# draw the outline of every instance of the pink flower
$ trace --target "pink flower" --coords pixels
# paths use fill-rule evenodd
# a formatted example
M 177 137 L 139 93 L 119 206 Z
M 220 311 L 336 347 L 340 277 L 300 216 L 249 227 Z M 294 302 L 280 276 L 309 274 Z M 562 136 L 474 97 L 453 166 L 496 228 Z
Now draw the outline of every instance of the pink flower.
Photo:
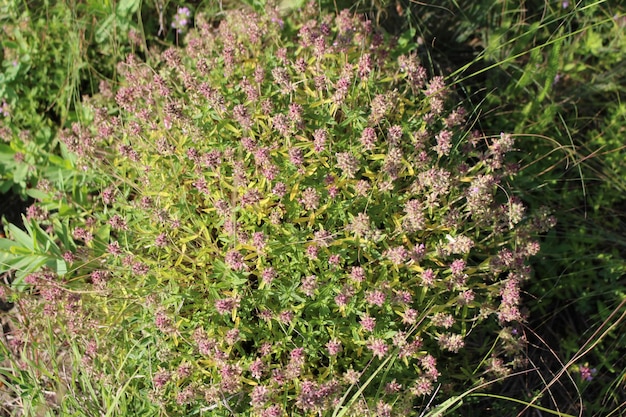
M 376 319 L 370 316 L 366 313 L 361 317 L 360 323 L 362 327 L 365 331 L 372 332 L 373 332 L 374 329 L 376 324 Z
M 417 321 L 418 313 L 415 309 L 410 308 L 408 309 L 407 309 L 402 320 L 403 323 L 408 324 L 415 324 Z
M 340 341 L 336 339 L 333 339 L 326 344 L 326 347 L 330 356 L 335 356 L 342 351 L 342 345 Z
M 227 252 L 225 258 L 225 262 L 227 266 L 233 270 L 238 271 L 244 270 L 246 266 L 244 262 L 244 258 L 242 254 L 235 250 L 231 250 Z
M 237 309 L 240 304 L 240 300 L 237 296 L 236 298 L 228 298 L 220 299 L 215 301 L 215 307 L 219 315 L 220 314 L 231 314 L 233 310 Z
M 316 210 L 319 206 L 320 194 L 313 188 L 309 187 L 302 192 L 302 196 L 299 201 L 303 206 L 307 210 Z
M 370 339 L 367 347 L 372 351 L 373 355 L 379 358 L 383 358 L 388 352 L 389 348 L 387 344 L 386 344 L 384 340 L 378 338 Z
M 258 358 L 250 364 L 249 369 L 250 372 L 252 376 L 256 379 L 261 379 L 262 375 L 265 370 L 265 366 L 260 358 Z
M 580 374 L 582 379 L 586 381 L 590 381 L 594 378 L 593 377 L 597 372 L 597 371 L 594 367 L 593 369 L 588 367 L 589 366 L 580 366 Z
M 386 299 L 386 298 L 385 294 L 381 291 L 377 290 L 367 291 L 366 299 L 367 303 L 371 305 L 375 305 L 379 307 L 382 307 Z

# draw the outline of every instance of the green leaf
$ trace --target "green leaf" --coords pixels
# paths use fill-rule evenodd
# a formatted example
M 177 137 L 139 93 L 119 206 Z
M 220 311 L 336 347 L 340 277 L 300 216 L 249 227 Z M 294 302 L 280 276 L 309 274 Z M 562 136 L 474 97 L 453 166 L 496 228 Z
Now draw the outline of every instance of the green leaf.
M 585 42 L 585 46 L 591 55 L 599 56 L 603 47 L 602 40 L 602 36 L 590 29 L 586 33 Z
M 13 224 L 9 224 L 9 230 L 11 235 L 16 242 L 22 245 L 22 247 L 30 249 L 32 251 L 34 251 L 34 239 L 26 233 Z
M 138 9 L 140 4 L 140 0 L 121 0 L 118 4 L 116 10 L 116 14 L 121 17 L 125 17 L 132 13 L 136 12 Z

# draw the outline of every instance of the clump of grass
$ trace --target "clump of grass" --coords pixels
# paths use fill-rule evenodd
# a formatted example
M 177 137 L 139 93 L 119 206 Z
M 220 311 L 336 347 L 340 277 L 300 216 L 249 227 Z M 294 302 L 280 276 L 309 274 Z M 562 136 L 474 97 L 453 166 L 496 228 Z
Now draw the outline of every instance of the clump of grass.
M 131 54 L 117 67 L 124 80 L 118 88 L 102 83 L 99 96 L 90 100 L 90 121 L 62 131 L 58 137 L 73 155 L 73 181 L 59 188 L 43 182 L 36 193 L 39 201 L 29 212 L 29 233 L 13 232 L 19 245 L 3 239 L 4 261 L 14 267 L 37 250 L 42 270 L 23 274 L 13 282 L 12 297 L 19 298 L 18 288 L 39 296 L 19 300 L 30 321 L 13 339 L 11 354 L 28 356 L 30 340 L 46 335 L 75 351 L 70 369 L 82 368 L 89 379 L 71 384 L 73 395 L 56 397 L 63 408 L 75 404 L 111 412 L 135 398 L 149 398 L 163 413 L 242 412 L 265 416 L 322 414 L 361 415 L 420 414 L 434 399 L 438 404 L 476 384 L 502 377 L 524 366 L 520 288 L 531 275 L 527 260 L 540 250 L 536 235 L 552 228 L 554 220 L 545 210 L 530 215 L 508 187 L 518 168 L 508 157 L 514 146 L 513 134 L 486 136 L 472 130 L 458 99 L 444 77 L 429 75 L 414 52 L 399 47 L 364 18 L 347 11 L 320 17 L 313 7 L 287 17 L 275 13 L 228 12 L 217 27 L 200 16 L 182 48 L 168 48 L 151 67 Z M 92 402 L 96 385 L 110 402 Z M 125 384 L 115 393 L 109 388 L 113 377 Z M 28 248 L 28 234 L 37 242 Z

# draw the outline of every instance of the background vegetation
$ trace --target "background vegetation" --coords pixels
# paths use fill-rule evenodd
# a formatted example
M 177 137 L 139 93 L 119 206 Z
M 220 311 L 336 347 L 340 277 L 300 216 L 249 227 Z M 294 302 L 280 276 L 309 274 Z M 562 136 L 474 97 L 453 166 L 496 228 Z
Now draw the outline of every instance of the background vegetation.
M 368 14 L 373 21 L 397 37 L 399 44 L 414 45 L 429 74 L 446 74 L 462 95 L 463 105 L 471 111 L 467 118 L 486 136 L 514 132 L 521 170 L 511 181 L 511 188 L 532 213 L 547 204 L 559 223 L 545 235 L 540 254 L 532 261 L 534 276 L 524 287 L 524 305 L 528 310 L 528 319 L 520 330 L 529 341 L 525 352 L 531 371 L 505 379 L 487 390 L 450 398 L 449 415 L 531 414 L 532 406 L 572 415 L 614 416 L 626 413 L 626 300 L 624 288 L 626 272 L 626 145 L 625 73 L 621 70 L 626 54 L 626 7 L 619 2 L 599 1 L 442 1 L 437 3 L 403 1 L 315 2 L 319 11 L 337 12 L 345 7 Z M 68 365 L 82 360 L 81 345 L 56 346 L 53 328 L 43 329 L 26 347 L 37 354 L 21 361 L 10 356 L 14 330 L 31 319 L 20 305 L 27 273 L 52 261 L 44 255 L 60 244 L 50 240 L 36 222 L 23 223 L 20 215 L 47 185 L 67 193 L 82 206 L 89 206 L 89 181 L 76 168 L 77 160 L 62 144 L 56 133 L 87 117 L 81 101 L 99 91 L 101 80 L 115 85 L 121 80 L 119 63 L 130 53 L 153 65 L 168 46 L 183 43 L 186 30 L 177 31 L 172 25 L 180 7 L 187 6 L 195 16 L 201 12 L 217 23 L 225 9 L 241 7 L 242 3 L 209 1 L 178 4 L 166 1 L 27 1 L 5 0 L 0 4 L 2 69 L 0 77 L 0 169 L 6 234 L 19 245 L 3 243 L 5 308 L 17 304 L 3 316 L 5 334 L 2 343 L 2 412 L 6 415 L 66 415 L 78 405 L 92 404 L 83 415 L 155 415 L 155 404 L 130 384 L 105 385 Z M 110 358 L 109 378 L 139 362 L 144 347 L 139 346 L 124 357 Z M 69 219 L 79 212 L 59 204 L 54 210 Z M 296 2 L 282 2 L 284 13 L 302 6 Z M 249 6 L 262 11 L 265 1 L 248 1 Z M 136 317 L 139 323 L 152 321 L 154 317 Z

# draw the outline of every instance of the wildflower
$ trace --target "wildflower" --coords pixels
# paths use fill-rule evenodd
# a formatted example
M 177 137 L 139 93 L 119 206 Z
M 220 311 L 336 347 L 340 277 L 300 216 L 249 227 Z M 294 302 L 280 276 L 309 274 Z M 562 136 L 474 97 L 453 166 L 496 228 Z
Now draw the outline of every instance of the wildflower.
M 412 386 L 411 385 L 410 392 L 414 395 L 420 397 L 430 395 L 433 390 L 433 386 L 432 381 L 428 378 L 423 376 L 418 378 Z
M 420 359 L 420 364 L 429 378 L 432 380 L 436 380 L 440 374 L 436 368 L 437 362 L 436 358 L 429 353 Z
M 40 222 L 47 219 L 48 218 L 48 214 L 47 210 L 39 206 L 40 205 L 33 204 L 28 207 L 26 212 L 27 220 L 36 220 Z
M 421 275 L 421 280 L 424 285 L 428 287 L 432 287 L 434 284 L 435 277 L 435 273 L 432 269 L 428 268 L 428 269 L 424 270 Z
M 237 296 L 233 298 L 229 298 L 219 299 L 215 301 L 215 307 L 219 315 L 220 314 L 231 314 L 233 310 L 237 309 L 240 304 L 240 300 Z
M 315 293 L 315 291 L 318 287 L 317 276 L 315 275 L 311 275 L 302 279 L 300 287 L 300 289 L 303 293 L 309 297 L 313 297 Z
M 382 171 L 389 175 L 390 179 L 393 180 L 397 179 L 401 169 L 402 165 L 402 161 L 403 157 L 402 152 L 399 148 L 391 148 L 385 158 L 384 164 L 382 168 Z
M 268 342 L 264 342 L 259 349 L 259 354 L 264 357 L 270 355 L 272 351 L 272 344 Z
M 10 110 L 9 106 L 3 98 L 2 106 L 1 104 L 0 109 L 0 114 L 5 117 L 9 117 L 10 115 Z
M 326 143 L 328 135 L 327 131 L 324 129 L 318 129 L 313 133 L 314 143 L 314 148 L 315 152 L 319 153 L 323 151 L 325 148 Z
M 289 119 L 296 125 L 297 125 L 302 122 L 302 114 L 303 110 L 301 105 L 296 103 L 291 103 L 289 106 L 288 115 Z
M 417 355 L 421 347 L 423 342 L 420 338 L 417 338 L 409 343 L 403 340 L 403 344 L 399 344 L 400 349 L 399 352 L 399 357 L 404 358 L 411 357 Z
M 446 251 L 452 254 L 465 254 L 469 253 L 474 244 L 471 238 L 463 235 L 459 235 L 455 237 L 448 236 L 448 243 L 446 249 Z
M 160 247 L 165 247 L 167 244 L 167 237 L 165 233 L 161 233 L 156 237 L 155 242 L 155 246 Z
M 387 141 L 390 147 L 394 147 L 398 145 L 400 140 L 402 136 L 402 127 L 397 125 L 393 125 L 388 129 L 387 136 Z
M 385 393 L 387 394 L 391 394 L 400 392 L 402 388 L 402 385 L 397 382 L 396 379 L 391 380 L 393 381 L 387 383 L 385 386 Z
M 107 279 L 109 275 L 107 271 L 101 270 L 95 270 L 91 272 L 90 277 L 92 282 L 95 287 L 100 289 L 104 288 Z
M 357 195 L 362 196 L 364 197 L 368 195 L 369 191 L 371 190 L 371 186 L 369 182 L 366 180 L 359 180 L 354 186 L 355 191 Z
M 435 76 L 429 81 L 427 88 L 424 92 L 426 96 L 433 97 L 442 96 L 444 93 L 446 88 L 445 83 L 444 77 L 440 76 Z
M 361 327 L 366 331 L 371 332 L 373 332 L 374 329 L 376 324 L 376 320 L 374 317 L 368 316 L 370 315 L 366 313 L 364 314 L 363 314 L 360 320 Z
M 172 325 L 171 319 L 168 317 L 164 311 L 161 310 L 156 313 L 155 320 L 155 324 L 158 329 L 164 333 L 171 333 L 174 329 Z
M 328 261 L 329 265 L 335 266 L 336 267 L 340 265 L 341 261 L 341 256 L 338 254 L 332 254 L 331 256 L 330 254 Z
M 463 274 L 464 268 L 465 270 L 466 263 L 464 260 L 460 259 L 455 259 L 450 265 L 450 269 L 454 277 L 455 276 L 456 277 L 462 274 Z
M 84 229 L 79 227 L 74 230 L 73 234 L 74 238 L 78 239 L 82 239 L 86 244 L 90 243 L 93 239 L 93 234 L 90 232 Z M 113 253 L 110 249 L 112 248 L 109 248 L 109 252 Z
M 334 299 L 334 300 L 338 307 L 342 308 L 346 306 L 347 306 L 348 303 L 350 299 L 350 295 L 349 295 L 344 292 L 340 292 Z
M 436 139 L 437 145 L 435 146 L 435 150 L 439 157 L 446 155 L 449 155 L 452 145 L 451 138 L 452 140 L 452 132 L 448 130 L 443 130 L 436 135 Z
M 373 291 L 368 291 L 366 295 L 366 300 L 368 304 L 373 305 L 380 307 L 384 304 L 386 298 L 385 294 L 381 291 L 377 290 L 371 290 Z
M 372 351 L 373 355 L 381 359 L 388 353 L 389 347 L 383 339 L 374 338 L 369 341 L 367 346 L 370 351 Z
M 596 373 L 597 373 L 597 369 L 593 368 L 589 368 L 589 367 L 585 365 L 586 366 L 580 366 L 580 374 L 582 379 L 586 381 L 591 381 Z
M 434 315 L 431 319 L 431 323 L 435 326 L 439 327 L 448 328 L 452 327 L 454 323 L 454 318 L 451 314 L 447 313 L 439 312 Z
M 343 171 L 344 175 L 348 178 L 354 178 L 356 173 L 359 169 L 359 161 L 355 156 L 348 152 L 344 152 L 335 154 L 337 161 L 337 167 Z
M 299 201 L 304 207 L 307 210 L 316 210 L 319 206 L 320 195 L 314 188 L 310 187 L 305 189 Z
M 438 339 L 438 343 L 441 348 L 452 352 L 457 353 L 464 345 L 463 337 L 458 334 L 442 334 Z
M 260 417 L 282 417 L 285 413 L 283 409 L 280 405 L 275 404 L 264 410 L 260 415 Z
M 190 19 L 191 15 L 191 11 L 186 7 L 181 7 L 183 8 L 178 8 L 177 12 L 173 19 L 171 26 L 177 30 L 177 33 L 183 33 L 186 29 Z
M 379 417 L 391 417 L 393 408 L 392 409 L 392 405 L 388 404 L 381 400 L 377 403 L 376 410 L 376 415 Z
M 171 376 L 170 372 L 166 370 L 159 370 L 153 377 L 153 385 L 155 389 L 160 389 L 164 387 L 166 383 L 170 380 Z
M 410 325 L 414 324 L 417 322 L 418 312 L 412 308 L 408 308 L 405 312 L 403 316 L 402 322 Z
M 358 74 L 361 79 L 366 79 L 372 71 L 372 62 L 371 55 L 367 53 L 360 55 L 358 66 L 358 71 L 357 69 Z
M 393 265 L 400 266 L 404 264 L 408 256 L 408 252 L 404 246 L 395 246 L 397 247 L 390 248 L 383 252 L 383 256 L 387 258 Z
M 342 76 L 337 82 L 335 86 L 335 93 L 333 96 L 333 101 L 336 105 L 340 105 L 344 100 L 348 92 L 349 88 L 351 84 L 351 80 L 350 76 Z
M 353 281 L 358 283 L 362 282 L 365 278 L 365 271 L 363 267 L 357 266 L 355 266 L 351 268 L 350 277 Z
M 308 245 L 306 249 L 306 257 L 312 260 L 316 260 L 318 259 L 318 255 L 319 249 L 316 245 Z
M 186 363 L 181 363 L 178 367 L 176 371 L 178 377 L 182 379 L 190 376 L 192 371 L 192 367 L 190 363 L 184 362 Z
M 274 268 L 270 267 L 269 267 L 262 271 L 262 282 L 266 284 L 264 285 L 269 285 L 276 278 L 277 274 Z
M 390 113 L 393 107 L 396 93 L 391 92 L 383 94 L 378 94 L 372 99 L 371 104 L 371 111 L 369 119 L 372 124 L 377 125 L 379 124 L 386 114 Z
M 261 200 L 262 196 L 259 190 L 253 188 L 248 190 L 243 194 L 241 198 L 241 202 L 244 207 L 250 206 L 259 203 Z
M 240 334 L 239 329 L 235 328 L 233 328 L 228 331 L 225 336 L 224 339 L 228 345 L 232 346 L 233 345 L 240 339 Z
M 300 391 L 297 397 L 296 404 L 297 407 L 304 411 L 318 411 L 320 415 L 327 409 L 336 397 L 339 392 L 340 386 L 339 382 L 335 380 L 331 380 L 323 384 L 319 384 L 309 380 L 305 380 L 301 382 Z
M 289 156 L 290 162 L 296 166 L 302 166 L 304 159 L 302 151 L 302 149 L 298 148 L 291 148 L 289 151 Z
M 294 313 L 291 311 L 286 310 L 281 312 L 278 316 L 278 320 L 284 324 L 290 325 L 294 318 Z
M 340 341 L 336 339 L 331 339 L 326 345 L 327 350 L 329 355 L 331 356 L 335 356 L 339 354 L 342 350 L 342 345 Z
M 264 364 L 260 358 L 256 358 L 249 366 L 249 370 L 254 379 L 260 379 L 266 368 Z
M 393 298 L 393 302 L 400 304 L 404 304 L 407 305 L 412 303 L 412 296 L 409 291 L 404 290 L 400 290 L 395 293 Z
M 253 389 L 250 395 L 251 400 L 249 404 L 256 408 L 264 406 L 268 402 L 270 397 L 271 391 L 267 386 L 261 385 L 256 385 Z
M 331 233 L 325 230 L 321 229 L 321 230 L 315 232 L 314 235 L 314 239 L 318 246 L 323 247 L 328 247 L 328 246 L 332 240 L 332 236 Z
M 103 190 L 101 194 L 103 202 L 108 205 L 109 204 L 113 203 L 115 195 L 115 189 L 112 187 L 108 187 L 104 190 Z
M 240 390 L 241 380 L 241 376 L 242 370 L 239 365 L 228 364 L 224 364 L 219 371 L 221 378 L 221 382 L 220 386 L 223 391 L 227 393 L 235 393 Z
M 233 109 L 233 117 L 241 126 L 244 130 L 248 130 L 252 126 L 253 122 L 245 106 L 241 104 L 237 104 Z
M 279 182 L 277 183 L 276 183 L 271 192 L 280 198 L 286 194 L 287 190 L 285 183 Z
M 66 262 L 70 264 L 76 261 L 76 257 L 74 253 L 70 251 L 65 251 L 62 256 L 65 261 Z
M 281 87 L 283 94 L 287 94 L 295 90 L 295 85 L 291 82 L 290 77 L 288 72 L 285 68 L 281 67 L 275 67 L 271 72 L 275 82 Z
M 238 271 L 244 270 L 246 267 L 243 255 L 239 252 L 235 250 L 231 250 L 227 252 L 225 258 L 225 262 L 227 266 L 233 270 Z
M 467 305 L 471 303 L 474 300 L 475 296 L 473 291 L 471 290 L 465 290 L 459 294 L 459 302 L 463 305 Z
M 506 367 L 503 360 L 501 358 L 493 357 L 489 361 L 487 372 L 492 374 L 496 377 L 502 377 L 506 376 L 510 373 L 510 369 Z

